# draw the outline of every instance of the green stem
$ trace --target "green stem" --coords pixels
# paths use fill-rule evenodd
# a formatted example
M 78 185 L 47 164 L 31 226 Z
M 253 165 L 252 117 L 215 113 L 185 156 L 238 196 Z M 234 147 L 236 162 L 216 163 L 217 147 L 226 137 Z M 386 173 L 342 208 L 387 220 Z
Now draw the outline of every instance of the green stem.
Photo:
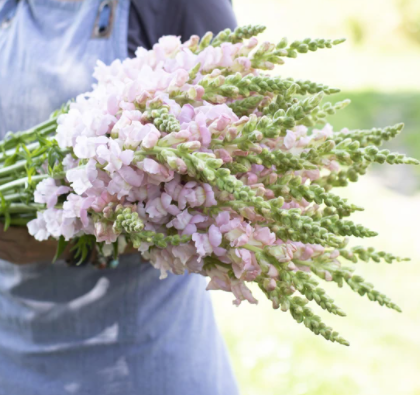
M 5 177 L 2 179 L 0 179 L 0 185 L 3 185 L 9 183 L 9 182 L 14 180 L 16 178 L 12 176 L 7 176 L 9 177 Z
M 13 172 L 24 169 L 26 164 L 29 163 L 25 160 L 24 160 L 14 163 L 13 165 L 1 167 L 0 170 L 0 177 L 6 176 L 13 173 Z
M 310 262 L 306 261 L 298 260 L 299 259 L 294 259 L 292 260 L 294 264 L 305 266 L 312 267 L 312 264 Z
M 164 150 L 166 150 L 174 152 L 178 152 L 177 148 L 165 147 L 161 147 L 157 145 L 153 147 L 153 148 L 145 150 L 146 149 L 142 149 L 140 152 L 146 154 L 156 154 Z M 138 152 L 140 151 L 136 151 Z
M 11 218 L 10 221 L 10 225 L 15 226 L 23 226 L 27 225 L 27 223 L 36 218 L 34 217 L 18 217 L 16 218 Z
M 48 128 L 52 126 L 56 127 L 56 123 L 57 119 L 53 118 L 37 125 L 34 127 L 25 131 L 15 133 L 14 135 L 16 136 L 23 137 L 28 136 L 35 133 L 43 131 Z
M 11 203 L 6 209 L 9 214 L 19 214 L 28 213 L 36 211 L 38 211 L 45 208 L 45 205 L 41 204 L 31 203 L 32 204 L 16 203 Z
M 44 129 L 36 131 L 38 132 L 43 136 L 47 135 L 52 132 L 55 132 L 57 128 L 57 125 L 56 120 L 52 125 Z
M 256 253 L 262 252 L 263 250 L 261 248 L 247 244 L 245 245 L 244 245 L 241 247 L 247 249 Z
M 9 190 L 13 189 L 22 185 L 24 185 L 29 182 L 28 176 L 23 178 L 19 179 L 5 184 L 0 186 L 0 192 L 2 193 Z M 46 178 L 51 177 L 47 174 L 43 174 L 41 175 L 36 175 L 31 177 L 31 182 L 41 181 L 42 180 Z M 59 176 L 54 178 L 64 178 L 65 174 L 64 173 Z
M 14 193 L 6 195 L 3 197 L 6 202 L 16 201 L 17 200 L 21 200 L 27 197 L 25 193 L 18 192 L 20 193 Z
M 0 167 L 0 177 L 6 176 L 17 171 L 25 169 L 25 167 L 28 163 L 28 161 L 26 160 L 22 160 L 17 162 L 12 165 Z M 65 155 L 71 151 L 68 149 L 63 149 L 59 151 L 64 155 Z M 33 165 L 40 165 L 43 161 L 38 159 L 38 161 L 34 161 Z M 43 154 L 46 151 L 42 150 L 36 155 L 33 158 L 39 157 L 38 156 Z
M 35 158 L 40 156 L 45 153 L 48 149 L 49 147 L 44 145 L 43 149 L 39 149 L 41 145 L 37 142 L 33 143 L 24 146 L 31 154 L 31 158 Z M 0 162 L 4 162 L 7 158 L 16 154 L 16 148 L 13 148 L 13 149 L 5 151 L 4 153 L 0 153 Z M 38 150 L 38 153 L 34 153 L 35 150 Z
M 55 131 L 57 127 L 56 120 L 57 119 L 53 119 L 46 122 L 26 131 L 14 133 L 12 134 L 10 139 L 6 138 L 6 139 L 0 142 L 0 149 L 4 150 L 9 149 L 16 147 L 19 143 L 26 142 L 30 142 L 36 139 L 36 134 L 38 133 L 43 136 L 47 135 Z
M 6 160 L 7 158 L 8 157 L 15 154 L 16 152 L 16 148 L 11 148 L 13 149 L 9 149 L 1 153 L 0 154 L 0 162 Z M 36 149 L 40 146 L 39 142 L 35 142 L 28 145 L 25 147 L 30 151 Z
M 210 257 L 205 257 L 204 260 L 205 264 L 203 268 L 205 269 L 205 266 L 208 265 L 217 265 L 226 269 L 230 270 L 232 269 L 232 265 L 231 264 L 227 264 L 220 262 L 221 261 L 217 258 L 212 257 L 214 256 L 208 256 Z

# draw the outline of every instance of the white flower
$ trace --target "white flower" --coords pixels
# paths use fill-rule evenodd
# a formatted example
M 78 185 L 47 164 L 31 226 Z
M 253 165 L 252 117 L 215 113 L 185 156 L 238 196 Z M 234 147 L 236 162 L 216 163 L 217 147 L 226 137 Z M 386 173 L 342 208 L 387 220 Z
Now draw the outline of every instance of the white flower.
M 61 186 L 57 186 L 57 182 L 52 178 L 48 178 L 43 180 L 38 184 L 34 193 L 34 201 L 37 203 L 46 203 L 48 208 L 54 207 L 57 204 L 58 196 L 67 193 L 72 189 L 68 187 L 60 185 Z
M 86 191 L 93 186 L 93 182 L 97 177 L 98 173 L 95 167 L 97 162 L 91 159 L 86 166 L 82 168 L 76 168 L 68 170 L 66 174 L 66 179 L 70 182 L 73 189 L 78 195 L 82 195 Z
M 97 154 L 99 163 L 103 164 L 107 163 L 105 170 L 111 173 L 121 169 L 122 166 L 124 165 L 128 166 L 133 159 L 134 153 L 132 150 L 122 150 L 120 145 L 118 141 L 110 139 L 108 143 L 109 148 L 104 145 L 100 145 L 97 150 Z
M 97 148 L 101 145 L 106 145 L 108 141 L 108 138 L 104 136 L 94 137 L 78 136 L 76 139 L 76 143 L 74 146 L 73 151 L 76 156 L 81 159 L 86 159 L 95 157 Z
M 40 241 L 44 241 L 48 239 L 50 235 L 47 229 L 45 220 L 43 217 L 43 212 L 37 212 L 37 218 L 30 221 L 27 225 L 29 234 L 33 236 L 36 240 Z

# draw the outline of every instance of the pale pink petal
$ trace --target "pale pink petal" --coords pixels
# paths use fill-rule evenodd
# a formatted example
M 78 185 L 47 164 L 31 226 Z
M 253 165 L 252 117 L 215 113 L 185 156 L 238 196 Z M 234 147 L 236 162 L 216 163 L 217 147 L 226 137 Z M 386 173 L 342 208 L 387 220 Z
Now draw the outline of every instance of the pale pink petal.
M 159 173 L 161 169 L 161 165 L 157 162 L 154 160 L 149 158 L 145 158 L 143 162 L 143 167 L 145 172 L 152 174 L 159 174 Z
M 257 240 L 261 242 L 265 245 L 273 245 L 276 240 L 276 236 L 274 233 L 270 232 L 270 229 L 266 227 L 258 229 L 254 232 L 253 237 Z
M 134 187 L 140 187 L 142 184 L 143 179 L 144 175 L 140 170 L 136 171 L 136 170 L 129 166 L 122 166 L 120 170 L 118 172 L 123 179 L 123 180 L 129 184 Z
M 120 158 L 123 164 L 127 166 L 132 162 L 134 156 L 134 152 L 131 150 L 125 150 L 120 154 Z
M 182 107 L 181 111 L 177 117 L 177 118 L 181 124 L 184 123 L 190 123 L 193 118 L 195 114 L 194 108 L 192 105 L 188 104 L 187 104 Z
M 284 139 L 284 146 L 288 149 L 290 149 L 294 147 L 296 143 L 296 137 L 293 131 L 287 130 L 287 133 L 285 138 Z
M 192 240 L 194 241 L 197 252 L 199 256 L 199 262 L 204 257 L 211 254 L 213 251 L 212 247 L 210 243 L 209 238 L 207 234 L 195 233 L 192 236 Z
M 211 225 L 209 229 L 209 238 L 210 244 L 214 247 L 218 247 L 221 243 L 222 239 L 222 235 L 218 227 L 214 225 Z

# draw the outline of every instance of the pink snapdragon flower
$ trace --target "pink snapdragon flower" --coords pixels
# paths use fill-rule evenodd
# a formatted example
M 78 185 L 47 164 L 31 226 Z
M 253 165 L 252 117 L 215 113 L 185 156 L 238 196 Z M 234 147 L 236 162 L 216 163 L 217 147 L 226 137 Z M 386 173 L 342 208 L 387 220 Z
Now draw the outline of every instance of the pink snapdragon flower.
M 238 306 L 240 305 L 242 301 L 247 300 L 249 303 L 254 304 L 258 304 L 258 300 L 254 298 L 251 291 L 249 289 L 243 281 L 237 279 L 233 279 L 232 281 L 231 279 L 231 290 L 233 294 L 234 294 L 236 298 L 233 302 L 234 305 Z
M 283 243 L 279 240 L 277 245 L 267 247 L 267 252 L 274 257 L 280 262 L 288 262 L 292 260 L 294 256 L 294 252 L 295 252 L 297 248 L 294 244 L 288 243 Z
M 206 273 L 211 279 L 207 286 L 206 290 L 222 290 L 227 292 L 231 292 L 231 280 L 228 274 L 229 269 L 220 266 L 216 266 L 207 271 Z
M 145 125 L 138 121 L 134 121 L 130 124 L 119 131 L 119 137 L 124 143 L 125 148 L 134 150 L 140 145 L 147 149 L 153 148 L 156 144 L 161 135 L 161 134 L 158 130 L 154 125 L 149 123 Z
M 46 222 L 44 218 L 43 212 L 39 211 L 37 213 L 37 218 L 30 221 L 27 225 L 29 234 L 33 236 L 34 236 L 35 239 L 39 241 L 43 241 L 47 240 L 50 236 L 50 234 L 47 229 Z
M 137 163 L 137 167 L 145 172 L 148 176 L 148 182 L 153 184 L 158 185 L 163 182 L 168 182 L 174 178 L 174 172 L 163 165 L 150 158 L 146 158 L 142 161 Z
M 159 220 L 163 218 L 168 216 L 169 214 L 174 216 L 179 215 L 180 211 L 175 205 L 171 204 L 172 199 L 167 193 L 162 193 L 162 195 L 157 197 L 153 199 L 149 199 L 145 206 L 145 210 L 148 215 L 150 219 L 157 219 Z
M 88 210 L 97 199 L 94 197 L 87 197 L 85 198 L 75 194 L 70 194 L 67 198 L 63 205 L 63 218 L 80 218 L 83 226 L 87 227 L 89 223 L 88 214 Z
M 91 158 L 85 167 L 80 167 L 71 169 L 66 172 L 66 177 L 68 181 L 73 189 L 78 195 L 82 195 L 86 191 L 94 186 L 94 182 L 98 176 L 98 172 L 96 168 L 96 161 Z
M 79 160 L 74 158 L 73 157 L 71 154 L 67 154 L 62 161 L 63 169 L 65 171 L 69 170 L 78 166 L 79 162 Z
M 192 238 L 195 244 L 199 258 L 198 259 L 200 262 L 203 257 L 211 255 L 213 253 L 218 256 L 223 256 L 226 252 L 225 248 L 220 247 L 222 240 L 222 236 L 219 229 L 215 226 L 211 224 L 208 234 L 202 233 L 193 233 Z
M 34 202 L 39 203 L 45 203 L 47 206 L 47 208 L 51 208 L 55 206 L 58 200 L 58 196 L 65 194 L 71 191 L 71 187 L 61 185 L 57 185 L 57 181 L 52 178 L 48 178 L 43 180 L 38 184 L 34 193 Z
M 61 149 L 62 148 L 72 147 L 75 140 L 77 136 L 81 135 L 85 127 L 83 123 L 82 115 L 79 110 L 71 107 L 67 114 L 63 114 L 58 117 L 57 124 L 58 122 L 56 139 Z
M 197 252 L 193 243 L 192 242 L 177 246 L 173 246 L 171 250 L 174 257 L 174 265 L 178 267 L 182 267 L 187 268 L 188 271 L 192 273 L 198 273 L 202 270 L 203 262 L 199 262 Z
M 119 172 L 115 173 L 114 173 L 112 178 L 108 185 L 107 190 L 107 192 L 111 195 L 116 195 L 118 199 L 122 199 L 124 196 L 128 196 L 133 188 L 131 184 L 124 180 L 124 179 Z
M 57 238 L 62 236 L 67 240 L 72 239 L 77 232 L 77 226 L 76 222 L 74 218 L 66 218 L 64 215 L 64 211 L 57 209 L 51 208 L 44 211 L 43 216 L 46 226 L 47 231 L 52 237 Z
M 94 137 L 87 137 L 83 135 L 77 137 L 75 146 L 73 147 L 73 151 L 76 156 L 81 159 L 89 159 L 95 157 L 97 148 L 102 145 L 106 145 L 108 143 L 108 139 L 106 136 Z
M 287 130 L 286 136 L 284 138 L 283 143 L 286 149 L 289 150 L 290 150 L 296 146 L 297 140 L 296 136 L 294 132 L 290 130 Z
M 132 161 L 134 156 L 134 152 L 128 149 L 123 151 L 121 147 L 121 142 L 111 139 L 108 142 L 108 148 L 104 145 L 100 145 L 97 149 L 97 156 L 98 162 L 102 165 L 107 165 L 103 168 L 107 171 L 111 173 L 121 169 L 123 165 L 128 166 Z
M 333 133 L 333 130 L 331 125 L 330 124 L 326 124 L 323 128 L 324 129 L 315 129 L 313 130 L 312 139 L 316 141 L 320 141 L 322 142 L 326 140 L 327 138 L 332 137 Z
M 235 276 L 239 279 L 243 277 L 246 277 L 248 281 L 256 278 L 261 272 L 261 270 L 255 258 L 254 253 L 248 250 L 243 248 L 233 249 L 229 250 L 227 255 L 232 262 L 232 266 Z
M 198 214 L 193 215 L 188 212 L 188 210 L 185 210 L 177 214 L 175 218 L 166 225 L 168 228 L 173 227 L 178 230 L 181 231 L 183 235 L 191 235 L 196 232 L 197 232 L 197 228 L 196 224 L 204 222 L 208 220 L 208 217 Z
M 151 249 L 151 250 L 143 254 L 145 258 L 149 260 L 153 267 L 160 270 L 160 279 L 164 279 L 168 276 L 167 271 L 172 272 L 173 259 L 173 255 L 166 249 Z
M 265 246 L 274 244 L 276 240 L 276 236 L 273 232 L 272 233 L 268 227 L 257 227 L 257 228 L 253 233 L 253 239 L 252 244 L 256 244 L 255 241 L 260 245 Z
M 94 223 L 94 233 L 96 238 L 98 242 L 105 242 L 106 244 L 110 244 L 115 242 L 118 238 L 118 234 L 116 234 L 113 228 L 113 224 L 107 221 L 105 222 L 99 221 Z
M 115 124 L 111 132 L 113 134 L 119 134 L 123 130 L 137 121 L 138 122 L 140 121 L 142 114 L 139 110 L 124 110 Z

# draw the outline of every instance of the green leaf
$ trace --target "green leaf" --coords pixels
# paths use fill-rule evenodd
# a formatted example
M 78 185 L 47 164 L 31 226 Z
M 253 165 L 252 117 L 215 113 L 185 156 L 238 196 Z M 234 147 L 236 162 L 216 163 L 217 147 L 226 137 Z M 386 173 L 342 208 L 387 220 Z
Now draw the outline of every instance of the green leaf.
M 20 146 L 19 144 L 14 151 L 16 152 L 11 155 L 6 157 L 5 161 L 4 162 L 4 167 L 12 165 L 16 163 L 19 156 Z M 5 151 L 4 152 L 5 154 Z
M 48 155 L 48 165 L 51 170 L 54 166 L 56 159 L 56 155 L 55 157 L 54 152 L 51 148 L 51 150 L 49 150 Z
M 2 211 L 5 211 L 7 207 L 7 203 L 5 199 L 3 194 L 0 192 L 1 208 Z
M 66 248 L 69 242 L 65 240 L 63 236 L 60 236 L 57 247 L 56 253 L 53 259 L 52 263 L 55 263 L 56 261 L 62 254 Z
M 11 222 L 11 220 L 9 212 L 7 212 L 3 215 L 5 215 L 4 232 L 5 230 L 6 232 L 9 227 Z
M 118 260 L 119 252 L 119 250 L 118 241 L 117 241 L 113 243 L 113 256 L 114 260 Z
M 8 212 L 8 208 L 9 204 L 5 199 L 3 194 L 1 193 L 0 192 L 1 207 L 1 211 L 5 218 L 4 225 L 4 231 L 8 231 L 7 230 L 9 227 L 11 222 L 10 213 Z
M 94 247 L 95 243 L 95 237 L 92 235 L 84 235 L 80 237 L 79 237 L 74 245 L 71 249 L 71 251 L 75 251 L 74 257 L 75 259 L 79 259 L 76 265 L 80 265 L 88 256 L 88 255 Z
M 28 184 L 29 186 L 32 182 L 32 176 L 36 174 L 36 169 L 33 167 L 24 166 L 26 167 L 26 171 L 28 179 Z
M 25 144 L 21 144 L 21 146 L 26 154 L 26 157 L 25 157 L 28 161 L 30 160 L 32 156 L 30 151 L 28 149 Z

